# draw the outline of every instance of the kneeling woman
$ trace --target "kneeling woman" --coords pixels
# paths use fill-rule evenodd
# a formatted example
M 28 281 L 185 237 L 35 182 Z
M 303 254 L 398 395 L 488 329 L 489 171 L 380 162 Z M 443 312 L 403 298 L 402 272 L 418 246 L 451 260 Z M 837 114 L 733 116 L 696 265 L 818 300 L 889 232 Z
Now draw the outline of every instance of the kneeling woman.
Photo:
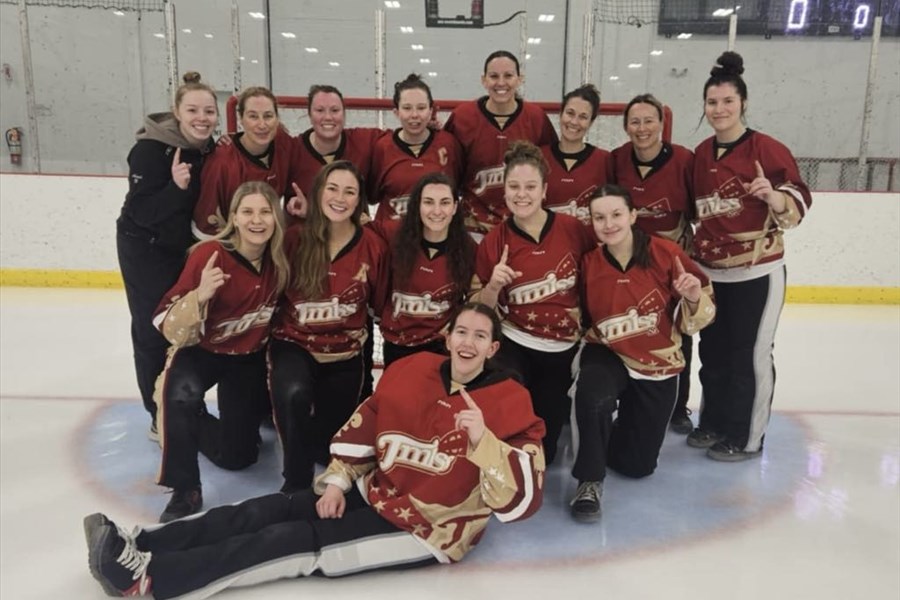
M 600 497 L 607 466 L 628 477 L 644 477 L 654 472 L 668 423 L 677 398 L 678 378 L 684 367 L 680 333 L 692 335 L 711 322 L 716 314 L 708 279 L 675 243 L 646 234 L 635 226 L 637 212 L 628 191 L 610 183 L 600 188 L 589 203 L 594 231 L 602 246 L 584 256 L 581 264 L 585 316 L 590 326 L 585 336 L 575 394 L 575 413 L 580 442 L 572 475 L 580 482 L 570 510 L 577 520 L 592 521 L 600 517 Z M 618 407 L 618 416 L 614 422 L 612 416 Z
M 275 494 L 213 509 L 200 516 L 129 534 L 99 513 L 84 518 L 91 572 L 110 596 L 152 594 L 157 600 L 177 597 L 206 598 L 226 588 L 317 574 L 334 577 L 384 568 L 398 569 L 458 561 L 480 541 L 492 513 L 502 522 L 525 519 L 541 506 L 544 464 L 541 442 L 544 425 L 533 413 L 528 391 L 502 372 L 492 371 L 484 362 L 498 350 L 501 325 L 493 311 L 484 305 L 466 304 L 452 320 L 446 342 L 451 358 L 423 352 L 403 359 L 385 372 L 374 395 L 361 405 L 333 439 L 331 464 L 312 489 L 295 495 Z
M 247 182 L 238 187 L 232 199 L 226 228 L 211 240 L 195 245 L 175 286 L 164 297 L 152 321 L 172 345 L 165 368 L 157 382 L 156 397 L 161 417 L 160 440 L 163 450 L 158 483 L 175 490 L 159 521 L 165 522 L 200 511 L 202 504 L 198 459 L 198 450 L 223 469 L 242 469 L 256 462 L 258 455 L 260 407 L 267 395 L 264 345 L 269 335 L 269 323 L 279 295 L 288 282 L 288 264 L 282 249 L 284 232 L 277 193 L 265 182 Z M 204 401 L 204 393 L 218 383 L 219 420 L 207 413 Z
M 379 235 L 359 224 L 365 201 L 362 176 L 352 163 L 341 160 L 329 164 L 320 171 L 314 183 L 305 223 L 291 228 L 286 239 L 286 250 L 291 266 L 291 282 L 279 304 L 273 323 L 273 339 L 269 347 L 269 371 L 271 395 L 276 427 L 283 449 L 283 492 L 292 492 L 311 487 L 315 463 L 327 464 L 329 441 L 360 403 L 364 369 L 362 350 L 367 338 L 366 323 L 370 309 L 377 315 L 382 311 L 387 289 L 387 246 Z

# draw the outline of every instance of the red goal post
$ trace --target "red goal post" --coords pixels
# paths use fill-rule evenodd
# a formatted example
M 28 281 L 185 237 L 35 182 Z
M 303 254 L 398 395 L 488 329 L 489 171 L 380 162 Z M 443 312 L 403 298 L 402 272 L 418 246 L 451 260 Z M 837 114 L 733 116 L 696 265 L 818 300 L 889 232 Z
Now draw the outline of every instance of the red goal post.
M 617 120 L 605 119 L 607 126 L 599 129 L 607 135 L 601 135 L 601 143 L 591 142 L 600 147 L 610 150 L 619 145 L 623 139 L 621 117 L 626 105 L 625 103 L 601 103 L 598 117 L 617 117 Z M 305 128 L 291 127 L 295 123 L 301 123 L 302 119 L 288 119 L 285 114 L 299 109 L 305 117 L 308 101 L 305 96 L 276 96 L 281 118 L 292 135 L 300 134 Z M 391 111 L 394 107 L 391 99 L 366 98 L 362 97 L 345 97 L 344 106 L 347 112 L 366 112 Z M 226 106 L 226 124 L 228 133 L 238 132 L 237 96 L 230 96 Z M 664 105 L 663 137 L 664 141 L 671 141 L 673 122 L 673 116 L 670 106 Z M 433 102 L 438 113 L 448 113 L 467 100 L 441 100 L 437 99 Z M 558 115 L 562 106 L 557 102 L 529 102 L 543 109 L 549 115 Z M 386 127 L 394 129 L 400 125 L 391 115 Z M 362 123 L 348 122 L 347 127 L 362 126 Z M 591 131 L 596 132 L 598 127 L 596 122 Z M 554 127 L 558 126 L 557 119 L 553 119 Z M 618 143 L 603 143 L 619 139 Z

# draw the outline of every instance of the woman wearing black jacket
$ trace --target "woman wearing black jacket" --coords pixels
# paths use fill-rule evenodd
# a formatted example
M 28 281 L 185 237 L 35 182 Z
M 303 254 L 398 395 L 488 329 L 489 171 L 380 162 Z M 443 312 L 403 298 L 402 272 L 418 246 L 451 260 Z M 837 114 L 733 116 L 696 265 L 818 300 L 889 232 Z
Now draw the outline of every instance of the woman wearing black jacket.
M 132 320 L 131 331 L 137 380 L 144 405 L 151 416 L 150 438 L 157 439 L 153 394 L 155 382 L 163 368 L 168 343 L 151 322 L 153 313 L 166 291 L 176 282 L 184 264 L 187 249 L 193 242 L 190 225 L 193 208 L 199 193 L 200 173 L 205 156 L 214 148 L 213 135 L 218 119 L 216 96 L 212 88 L 200 82 L 199 74 L 190 72 L 184 75 L 184 83 L 177 91 L 172 112 L 150 114 L 136 136 L 137 142 L 128 154 L 129 174 L 129 190 L 117 224 L 117 244 L 118 258 Z

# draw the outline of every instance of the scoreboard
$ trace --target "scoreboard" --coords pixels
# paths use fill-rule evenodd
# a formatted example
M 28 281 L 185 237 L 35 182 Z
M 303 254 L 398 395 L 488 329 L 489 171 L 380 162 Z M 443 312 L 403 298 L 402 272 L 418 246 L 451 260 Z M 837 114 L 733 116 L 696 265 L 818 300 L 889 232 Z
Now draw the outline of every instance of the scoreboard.
M 727 35 L 730 14 L 736 13 L 738 17 L 738 34 L 771 36 L 828 36 L 861 38 L 872 34 L 874 18 L 880 13 L 883 18 L 882 36 L 900 37 L 900 0 L 746 0 L 734 2 L 730 0 L 660 0 L 659 34 L 668 36 L 686 34 Z

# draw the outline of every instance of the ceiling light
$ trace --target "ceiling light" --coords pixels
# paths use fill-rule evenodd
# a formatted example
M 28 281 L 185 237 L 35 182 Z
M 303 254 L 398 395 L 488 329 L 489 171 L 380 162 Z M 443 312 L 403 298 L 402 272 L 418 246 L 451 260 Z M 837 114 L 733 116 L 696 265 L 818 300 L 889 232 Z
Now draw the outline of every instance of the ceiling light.
M 244 62 L 245 58 L 244 56 L 240 56 L 239 58 L 242 62 L 243 60 Z
M 192 30 L 189 28 L 185 28 L 181 30 L 183 33 L 188 34 L 192 33 Z
M 258 64 L 259 61 L 256 59 L 252 59 L 251 62 L 253 64 Z
M 652 50 L 650 53 L 650 55 L 655 56 L 659 56 L 663 54 L 663 51 L 661 50 Z
M 339 62 L 331 61 L 329 63 L 330 66 L 335 67 L 339 67 L 340 65 L 340 63 Z
M 413 27 L 409 26 L 402 26 L 400 27 L 401 33 L 412 34 L 414 31 Z
M 265 14 L 260 12 L 248 12 L 249 16 L 255 19 L 261 19 L 259 20 L 265 19 Z
M 400 2 L 395 0 L 385 0 L 384 5 L 388 8 L 400 8 Z
M 615 75 L 611 76 L 609 78 L 610 81 L 618 81 L 619 79 L 619 77 Z
M 438 73 L 436 72 L 428 72 L 428 76 L 431 77 L 437 77 L 438 75 Z
M 314 47 L 306 47 L 305 50 L 306 52 L 311 53 L 318 53 L 319 51 L 319 49 Z
M 684 40 L 689 39 L 692 37 L 692 33 L 681 33 L 676 36 L 678 40 L 679 39 Z
M 285 38 L 289 39 L 293 39 L 296 38 L 296 34 L 295 34 L 291 32 L 281 32 L 281 35 Z
M 430 64 L 431 62 L 429 58 L 422 58 L 418 61 L 422 64 Z
M 555 15 L 551 14 L 540 14 L 538 18 L 539 23 L 540 22 L 550 22 L 554 21 Z
M 531 54 L 526 54 L 525 57 L 526 60 L 530 60 L 532 56 Z
M 204 37 L 208 39 L 212 39 L 214 36 L 214 35 L 210 33 L 206 33 L 205 35 L 204 33 Z
M 420 44 L 412 44 L 411 47 L 412 50 L 415 50 L 420 51 L 424 49 L 424 46 Z
M 629 69 L 637 69 L 642 67 L 643 66 L 642 63 L 632 63 L 628 64 L 628 66 Z
M 527 39 L 527 44 L 533 45 L 537 45 L 541 43 L 541 38 L 536 38 L 532 37 Z
M 117 10 L 113 11 L 113 14 L 117 16 L 123 16 L 126 14 L 122 11 L 120 10 Z
M 730 15 L 734 12 L 734 8 L 719 8 L 712 13 L 712 17 L 726 17 Z
M 164 37 L 166 36 L 162 33 L 155 33 L 154 36 L 155 37 L 162 39 L 166 38 Z

